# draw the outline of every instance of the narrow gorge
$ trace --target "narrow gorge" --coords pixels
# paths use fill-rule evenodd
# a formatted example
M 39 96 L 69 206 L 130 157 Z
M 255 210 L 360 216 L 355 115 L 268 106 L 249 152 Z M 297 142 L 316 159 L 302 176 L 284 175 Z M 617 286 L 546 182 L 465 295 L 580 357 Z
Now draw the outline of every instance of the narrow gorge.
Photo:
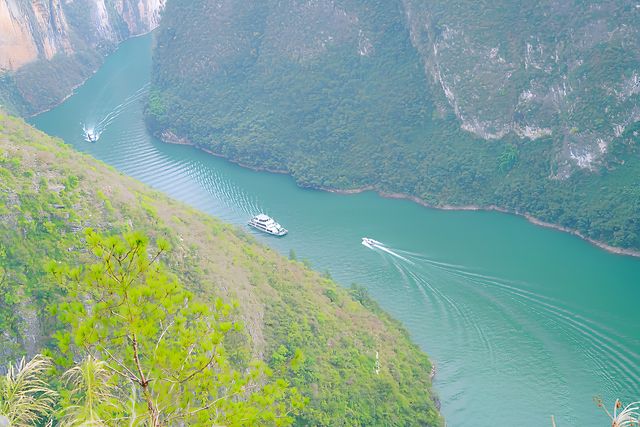
M 58 104 L 99 67 L 106 55 L 113 51 L 120 42 L 130 37 L 144 34 L 156 28 L 159 24 L 165 0 L 80 0 L 76 1 L 54 0 L 0 0 L 0 104 L 7 110 L 26 115 L 30 115 L 50 108 Z

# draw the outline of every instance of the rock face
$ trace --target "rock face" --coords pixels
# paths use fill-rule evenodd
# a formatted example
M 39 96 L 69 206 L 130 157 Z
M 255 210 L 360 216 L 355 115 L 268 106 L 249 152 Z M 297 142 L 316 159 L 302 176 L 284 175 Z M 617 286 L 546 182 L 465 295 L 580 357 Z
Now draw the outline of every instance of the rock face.
M 120 42 L 128 37 L 145 33 L 157 27 L 166 0 L 0 0 L 0 76 L 4 74 L 4 86 L 0 91 L 0 101 L 12 105 L 23 112 L 30 113 L 49 107 L 67 94 L 62 92 L 51 99 L 43 99 L 32 93 L 31 85 L 39 84 L 47 87 L 53 83 L 42 81 L 38 76 L 43 68 L 58 73 L 68 68 L 74 77 L 63 81 L 62 85 L 68 90 L 80 82 L 100 63 L 100 58 L 111 50 Z
M 464 129 L 484 139 L 500 139 L 510 133 L 533 140 L 551 134 L 556 142 L 556 169 L 553 178 L 566 178 L 576 169 L 595 170 L 605 155 L 612 140 L 621 136 L 629 126 L 640 119 L 639 97 L 640 87 L 640 6 L 631 1 L 580 2 L 561 0 L 543 0 L 532 2 L 516 2 L 504 0 L 483 4 L 467 0 L 437 1 L 403 0 L 408 24 L 411 30 L 412 42 L 422 56 L 426 71 L 434 86 L 445 94 L 447 106 L 454 111 Z
M 301 186 L 341 189 L 372 188 L 387 194 L 403 193 L 434 206 L 494 206 L 578 231 L 589 238 L 625 248 L 640 248 L 640 93 L 640 5 L 630 0 L 577 1 L 573 0 L 496 1 L 448 0 L 267 0 L 256 2 L 237 0 L 170 0 L 158 32 L 147 116 L 149 127 L 160 136 L 167 131 L 198 146 L 252 167 L 289 171 Z
M 171 74 L 204 81 L 206 73 L 223 75 L 240 64 L 251 74 L 250 66 L 268 55 L 271 62 L 280 61 L 312 66 L 347 44 L 354 48 L 342 50 L 341 55 L 376 56 L 376 48 L 385 42 L 374 37 L 392 28 L 392 16 L 400 12 L 403 28 L 394 28 L 394 32 L 409 30 L 411 47 L 419 56 L 430 86 L 425 95 L 416 87 L 417 93 L 435 104 L 441 115 L 454 113 L 462 129 L 485 140 L 498 140 L 508 137 L 533 140 L 550 137 L 555 141 L 550 179 L 565 179 L 578 170 L 595 171 L 604 165 L 613 140 L 622 136 L 640 117 L 640 5 L 631 0 L 613 1 L 538 0 L 531 2 L 498 1 L 484 4 L 469 0 L 394 0 L 364 4 L 348 0 L 280 1 L 248 2 L 229 0 L 183 3 L 178 0 L 171 7 L 181 15 L 184 8 L 199 9 L 198 19 L 209 25 L 186 29 L 179 26 L 197 26 L 188 19 L 173 28 L 178 37 L 186 33 L 206 40 L 201 47 L 181 50 L 190 54 L 197 52 L 197 62 L 188 57 L 175 59 L 176 64 L 183 64 L 180 71 Z M 392 52 L 384 52 L 390 62 L 396 59 Z M 173 66 L 164 62 L 163 71 Z
M 0 28 L 2 29 L 0 39 L 0 69 L 7 70 L 15 70 L 20 67 L 39 58 L 50 59 L 58 52 L 71 53 L 71 46 L 68 36 L 68 24 L 61 9 L 60 0 L 55 0 L 51 2 L 34 1 L 30 3 L 26 3 L 15 0 L 1 0 L 0 5 Z
M 57 54 L 72 55 L 77 49 L 89 46 L 96 47 L 103 42 L 117 43 L 127 36 L 145 33 L 157 27 L 165 0 L 79 0 L 73 1 L 53 0 L 49 1 L 39 0 L 0 0 L 0 69 L 14 71 L 26 64 L 41 59 L 50 60 Z M 74 36 L 78 36 L 81 40 L 74 40 Z M 85 16 L 77 16 L 79 12 Z M 68 19 L 69 14 L 75 15 Z

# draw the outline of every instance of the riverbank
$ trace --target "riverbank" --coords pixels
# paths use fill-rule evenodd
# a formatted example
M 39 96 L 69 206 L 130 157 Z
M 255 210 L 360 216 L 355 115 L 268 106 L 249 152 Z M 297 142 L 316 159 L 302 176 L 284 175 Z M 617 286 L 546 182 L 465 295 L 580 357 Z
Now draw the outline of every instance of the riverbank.
M 557 224 L 546 222 L 535 217 L 529 213 L 512 211 L 495 205 L 484 206 L 476 205 L 434 205 L 426 202 L 418 197 L 402 193 L 385 192 L 377 189 L 373 186 L 367 186 L 350 189 L 338 189 L 320 186 L 303 186 L 306 188 L 339 194 L 350 195 L 370 191 L 374 191 L 383 198 L 409 200 L 429 209 L 460 211 L 494 211 L 522 217 L 531 223 L 540 226 L 571 234 L 597 247 L 613 254 L 636 257 L 640 257 L 640 251 L 616 247 L 588 237 L 576 230 Z M 222 158 L 241 167 L 257 171 L 281 174 L 290 174 L 290 171 L 256 167 L 241 163 L 223 155 L 194 144 L 186 138 L 180 137 L 169 131 L 165 131 L 157 135 L 163 143 L 191 146 L 216 157 Z
M 522 213 L 513 211 L 494 205 L 487 206 L 471 205 L 456 206 L 454 205 L 432 205 L 417 197 L 400 193 L 390 193 L 374 190 L 369 187 L 363 187 L 362 189 L 346 190 L 347 191 L 322 189 L 326 191 L 331 191 L 335 193 L 350 194 L 366 191 L 376 191 L 380 196 L 385 198 L 410 200 L 427 208 L 433 209 L 459 211 L 493 211 L 522 217 L 531 223 L 540 226 L 571 234 L 578 237 L 595 246 L 614 254 L 636 257 L 640 257 L 640 251 L 612 246 L 605 243 L 588 237 L 576 230 L 556 224 L 543 221 L 528 213 Z
M 112 48 L 103 54 L 99 54 L 99 62 L 96 67 L 89 72 L 75 84 L 69 87 L 68 93 L 55 102 L 49 107 L 26 114 L 23 114 L 25 118 L 30 119 L 42 114 L 46 113 L 58 107 L 74 95 L 77 89 L 81 87 L 100 70 L 103 65 L 106 58 L 118 49 L 121 44 L 129 40 L 150 35 L 155 29 L 155 28 L 143 33 L 131 35 L 115 44 Z
M 243 162 L 236 161 L 229 157 L 192 143 L 191 141 L 184 137 L 180 137 L 169 131 L 163 131 L 162 133 L 155 136 L 163 142 L 169 144 L 190 146 L 216 157 L 220 158 L 247 169 L 262 172 L 266 172 L 278 174 L 290 174 L 291 171 L 266 168 L 261 168 L 242 163 Z
M 46 113 L 56 108 L 74 95 L 76 90 L 85 84 L 101 67 L 103 62 L 95 69 L 91 71 L 88 75 L 75 85 L 71 86 L 69 93 L 53 105 L 40 111 L 26 115 L 26 119 L 30 119 L 42 114 Z M 104 58 L 101 59 L 104 60 Z

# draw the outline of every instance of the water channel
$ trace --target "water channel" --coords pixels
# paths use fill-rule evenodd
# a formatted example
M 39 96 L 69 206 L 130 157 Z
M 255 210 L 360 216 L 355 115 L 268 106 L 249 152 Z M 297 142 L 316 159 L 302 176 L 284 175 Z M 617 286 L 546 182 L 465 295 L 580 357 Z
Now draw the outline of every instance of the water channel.
M 403 323 L 415 341 L 437 364 L 436 388 L 449 426 L 550 426 L 550 414 L 555 414 L 558 426 L 608 426 L 606 418 L 591 400 L 597 394 L 611 404 L 618 397 L 628 402 L 640 399 L 640 260 L 606 252 L 567 234 L 535 226 L 518 217 L 492 212 L 458 212 L 427 209 L 409 201 L 384 199 L 372 193 L 341 195 L 298 188 L 290 177 L 248 170 L 188 146 L 166 145 L 149 135 L 143 121 L 143 108 L 150 80 L 152 35 L 124 42 L 97 73 L 60 106 L 31 120 L 36 126 L 129 175 L 184 202 L 243 228 L 249 217 L 260 212 L 269 213 L 291 231 L 284 239 L 255 234 L 258 239 L 287 255 L 291 249 L 345 286 L 356 283 L 366 286 L 381 305 Z M 99 138 L 95 144 L 85 141 L 83 127 L 93 129 Z M 365 235 L 382 243 L 370 249 L 360 243 Z

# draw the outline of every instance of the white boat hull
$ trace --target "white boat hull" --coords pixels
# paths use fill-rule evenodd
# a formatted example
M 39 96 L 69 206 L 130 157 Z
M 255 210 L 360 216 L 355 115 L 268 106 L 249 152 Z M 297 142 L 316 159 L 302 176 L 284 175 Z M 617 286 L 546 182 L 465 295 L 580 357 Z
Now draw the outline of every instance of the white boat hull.
M 248 223 L 249 226 L 264 233 L 280 237 L 286 235 L 289 231 L 285 229 L 281 229 L 281 230 L 276 232 L 264 229 L 257 226 L 251 223 Z
M 362 245 L 364 245 L 364 246 L 372 249 L 374 248 L 382 245 L 382 243 L 376 240 L 370 238 L 364 237 L 362 239 Z
M 270 217 L 264 214 L 260 214 L 253 217 L 248 223 L 249 226 L 267 234 L 280 237 L 286 235 L 289 231 L 283 227 L 278 223 Z

